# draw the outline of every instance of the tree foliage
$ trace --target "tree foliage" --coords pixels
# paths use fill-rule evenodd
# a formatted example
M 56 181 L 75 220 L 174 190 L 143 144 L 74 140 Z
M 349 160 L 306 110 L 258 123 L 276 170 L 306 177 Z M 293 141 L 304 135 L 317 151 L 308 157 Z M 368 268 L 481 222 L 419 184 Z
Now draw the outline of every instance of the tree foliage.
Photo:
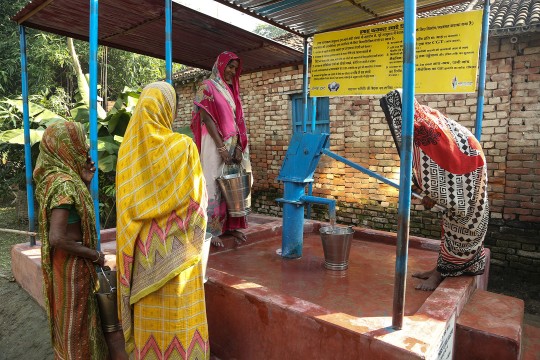
M 66 37 L 27 28 L 26 32 L 29 93 L 54 96 L 58 93 L 73 98 L 77 88 L 77 73 L 72 64 L 66 41 Z M 124 87 L 138 87 L 165 77 L 165 64 L 163 60 L 115 49 L 108 49 L 106 58 L 104 48 L 100 47 L 98 55 L 99 68 L 107 67 L 107 79 L 99 78 L 98 82 L 103 85 L 106 83 L 108 96 L 114 99 L 123 91 Z M 29 0 L 12 0 L 8 1 L 0 1 L 0 52 L 2 67 L 0 67 L 0 98 L 17 96 L 21 94 L 21 73 L 19 39 L 19 32 L 18 25 L 10 19 L 19 10 L 27 4 Z M 87 42 L 73 41 L 75 50 L 79 57 L 82 73 L 88 73 L 89 46 Z M 173 71 L 181 70 L 181 65 L 173 63 Z
M 253 32 L 261 36 L 271 39 L 282 35 L 287 34 L 287 31 L 269 24 L 258 24 Z
M 89 45 L 85 42 L 69 40 L 65 37 L 27 28 L 26 32 L 28 77 L 30 104 L 30 128 L 32 144 L 32 160 L 34 165 L 39 149 L 38 143 L 45 128 L 53 121 L 78 121 L 88 126 L 88 86 L 86 76 L 88 72 Z M 107 114 L 101 109 L 98 124 L 98 149 L 100 192 L 100 209 L 104 220 L 114 223 L 114 183 L 117 152 L 133 108 L 136 104 L 142 85 L 165 78 L 165 64 L 163 60 L 119 50 L 100 47 L 98 55 L 99 79 L 100 88 L 106 91 L 108 99 L 118 99 Z M 17 186 L 23 190 L 25 182 L 22 118 L 20 49 L 19 42 L 19 26 L 10 19 L 19 10 L 27 4 L 28 0 L 0 1 L 0 56 L 1 60 L 0 75 L 0 198 L 10 191 L 10 186 Z M 181 65 L 173 64 L 173 71 L 181 70 Z

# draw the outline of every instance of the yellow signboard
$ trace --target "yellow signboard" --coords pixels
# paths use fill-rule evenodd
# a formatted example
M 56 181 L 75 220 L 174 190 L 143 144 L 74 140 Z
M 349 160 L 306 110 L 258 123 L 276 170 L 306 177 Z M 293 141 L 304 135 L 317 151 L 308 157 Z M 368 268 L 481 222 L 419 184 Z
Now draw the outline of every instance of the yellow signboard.
M 403 22 L 357 28 L 319 34 L 315 35 L 313 43 L 310 89 L 310 96 L 332 96 L 384 94 L 393 89 L 402 87 L 403 29 Z M 479 46 L 481 34 L 482 10 L 462 13 L 418 19 L 416 31 L 416 93 L 467 93 L 476 91 L 476 82 Z

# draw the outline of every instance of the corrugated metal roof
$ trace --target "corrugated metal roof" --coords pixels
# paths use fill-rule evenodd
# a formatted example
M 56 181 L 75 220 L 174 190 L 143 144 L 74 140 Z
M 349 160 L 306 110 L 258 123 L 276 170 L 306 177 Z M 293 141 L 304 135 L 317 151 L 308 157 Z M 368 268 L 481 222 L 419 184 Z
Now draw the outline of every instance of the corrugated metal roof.
M 301 52 L 181 5 L 173 2 L 173 28 L 172 32 L 173 46 L 173 62 L 208 70 L 211 68 L 218 54 L 226 50 L 232 51 L 242 58 L 244 73 L 283 66 L 303 63 L 303 56 Z M 99 0 L 99 44 L 159 58 L 165 58 L 165 12 L 163 0 Z M 89 0 L 34 0 L 18 12 L 12 19 L 22 25 L 73 38 L 88 41 L 89 23 Z
M 302 36 L 310 36 L 317 33 L 371 24 L 403 16 L 403 0 L 215 0 L 218 2 L 254 16 Z M 454 4 L 468 2 L 461 0 L 417 0 L 417 12 L 422 12 Z

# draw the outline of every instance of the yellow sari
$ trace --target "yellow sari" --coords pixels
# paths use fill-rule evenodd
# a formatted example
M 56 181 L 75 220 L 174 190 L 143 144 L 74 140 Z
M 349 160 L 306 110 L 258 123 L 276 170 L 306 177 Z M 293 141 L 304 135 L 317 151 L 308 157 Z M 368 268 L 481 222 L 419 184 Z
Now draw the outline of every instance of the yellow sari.
M 206 229 L 206 213 L 207 199 L 205 183 L 196 146 L 189 137 L 171 131 L 175 111 L 176 97 L 173 87 L 165 82 L 156 82 L 144 88 L 129 124 L 118 156 L 116 185 L 117 207 L 117 258 L 119 310 L 126 342 L 126 349 L 133 359 L 210 359 L 201 262 L 201 251 Z

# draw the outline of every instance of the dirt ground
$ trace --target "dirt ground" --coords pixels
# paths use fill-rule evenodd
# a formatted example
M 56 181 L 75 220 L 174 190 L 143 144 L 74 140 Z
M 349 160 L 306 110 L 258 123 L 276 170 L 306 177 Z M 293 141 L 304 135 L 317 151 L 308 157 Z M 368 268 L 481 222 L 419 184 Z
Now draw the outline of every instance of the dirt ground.
M 36 360 L 53 359 L 53 354 L 50 342 L 46 313 L 30 295 L 15 282 L 11 273 L 11 264 L 10 251 L 13 244 L 28 242 L 27 237 L 0 231 L 0 360 L 17 359 Z M 523 299 L 526 307 L 526 322 L 540 327 L 540 281 L 491 272 L 488 291 L 499 293 Z M 0 207 L 0 228 L 18 229 L 25 230 L 24 225 L 18 223 L 13 207 Z
M 10 253 L 12 244 L 28 242 L 26 236 L 16 235 L 10 233 L 0 232 L 0 360 L 24 359 L 35 360 L 53 359 L 46 313 L 31 296 L 14 281 L 11 271 L 11 260 Z M 17 229 L 24 229 L 24 224 L 19 224 L 16 215 L 15 209 L 8 207 L 0 207 L 0 228 Z

